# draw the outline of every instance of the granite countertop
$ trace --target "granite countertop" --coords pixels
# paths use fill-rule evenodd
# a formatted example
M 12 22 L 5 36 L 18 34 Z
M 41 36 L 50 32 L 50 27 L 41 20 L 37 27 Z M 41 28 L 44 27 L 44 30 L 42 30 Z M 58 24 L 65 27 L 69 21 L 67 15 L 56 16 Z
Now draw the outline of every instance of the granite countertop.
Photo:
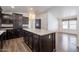
M 25 30 L 36 34 L 41 36 L 53 33 L 55 33 L 55 31 L 50 31 L 42 29 L 32 29 L 22 28 Z
M 33 33 L 41 36 L 53 33 L 57 32 L 55 31 L 50 31 L 42 29 L 34 29 L 30 28 L 32 29 L 26 28 L 24 28 L 22 29 Z M 12 28 L 3 28 L 0 30 L 2 34 L 2 32 L 4 32 L 9 29 L 14 29 Z
M 0 30 L 0 35 L 6 31 L 4 30 Z

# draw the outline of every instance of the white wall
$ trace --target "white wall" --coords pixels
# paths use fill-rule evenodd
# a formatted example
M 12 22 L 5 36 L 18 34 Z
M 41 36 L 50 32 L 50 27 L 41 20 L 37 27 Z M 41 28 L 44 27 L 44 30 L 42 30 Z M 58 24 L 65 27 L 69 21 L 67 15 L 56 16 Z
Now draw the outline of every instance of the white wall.
M 53 31 L 56 30 L 54 31 L 58 30 L 58 20 L 53 14 L 51 11 L 49 11 L 45 13 L 39 15 L 38 17 L 41 18 L 41 28 L 47 30 Z
M 71 32 L 72 33 L 72 32 L 74 33 L 77 32 L 78 34 L 77 34 L 78 39 L 77 39 L 77 45 L 79 47 L 79 7 L 77 7 L 75 6 L 73 7 L 73 6 L 65 6 L 65 7 L 64 6 L 59 7 L 58 5 L 57 7 L 52 7 L 48 12 L 42 14 L 40 17 L 42 17 L 42 23 L 45 23 L 46 22 L 47 25 L 47 22 L 46 21 L 48 20 L 48 26 L 44 24 L 44 25 L 42 24 L 42 26 L 44 27 L 45 30 L 45 27 L 48 27 L 48 30 L 59 30 L 59 31 L 62 31 L 62 27 L 61 26 L 62 26 L 62 23 L 61 23 L 62 19 L 61 19 L 62 17 L 69 17 L 69 16 L 78 16 L 78 24 L 77 24 L 77 30 L 76 31 L 72 31 L 71 30 L 69 31 L 69 30 L 66 30 L 66 32 Z M 48 14 L 46 17 L 48 17 L 46 19 L 45 18 L 43 19 L 43 16 L 45 17 L 46 13 Z M 42 15 L 44 15 L 42 16 Z M 45 15 L 44 14 L 45 14 Z M 64 32 L 65 32 L 65 31 Z
M 48 12 L 48 30 L 55 31 L 59 30 L 58 29 L 58 21 L 54 15 L 50 12 Z
M 45 13 L 40 15 L 39 14 L 38 18 L 41 18 L 41 29 L 43 29 L 47 30 L 48 28 L 48 13 Z

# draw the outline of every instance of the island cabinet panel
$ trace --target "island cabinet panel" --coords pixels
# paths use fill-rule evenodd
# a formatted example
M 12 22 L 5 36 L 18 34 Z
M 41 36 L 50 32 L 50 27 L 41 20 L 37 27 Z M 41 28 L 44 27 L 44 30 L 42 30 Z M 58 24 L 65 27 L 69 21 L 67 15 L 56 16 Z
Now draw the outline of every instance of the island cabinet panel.
M 32 33 L 28 32 L 28 44 L 31 49 L 33 48 L 32 45 L 33 38 Z
M 24 32 L 24 36 L 23 34 L 24 38 L 24 42 L 32 49 L 33 49 L 33 45 L 32 47 L 33 43 L 33 34 L 31 32 L 25 31 Z
M 53 42 L 52 41 L 51 34 L 49 35 L 42 36 L 40 40 L 41 41 L 40 45 L 41 43 L 41 49 L 39 49 L 43 52 L 52 52 L 53 50 L 53 43 L 52 45 Z
M 53 46 L 53 51 L 56 51 L 56 34 L 54 32 L 52 35 L 52 40 L 53 44 L 52 42 Z
M 56 45 L 55 40 L 55 33 L 53 33 L 45 35 L 40 36 L 42 35 L 38 35 L 34 33 L 27 31 L 25 31 L 24 38 L 25 43 L 30 47 L 33 52 L 51 52 L 55 51 L 55 43 Z
M 40 51 L 39 46 L 40 48 L 39 43 L 40 43 L 39 40 L 39 36 L 34 34 L 33 37 L 33 46 L 32 44 L 34 53 L 35 51 L 39 52 Z
M 24 42 L 28 45 L 28 40 L 29 36 L 28 38 L 28 32 L 26 31 L 24 31 L 24 36 L 23 34 L 24 38 Z

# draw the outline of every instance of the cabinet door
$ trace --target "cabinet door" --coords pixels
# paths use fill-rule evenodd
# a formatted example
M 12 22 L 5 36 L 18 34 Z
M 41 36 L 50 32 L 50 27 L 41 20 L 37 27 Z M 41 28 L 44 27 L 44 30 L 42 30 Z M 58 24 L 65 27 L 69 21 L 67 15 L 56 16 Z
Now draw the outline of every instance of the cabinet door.
M 42 50 L 41 48 L 42 52 L 49 52 L 53 51 L 53 46 L 52 39 L 52 35 L 47 35 L 43 36 L 43 38 L 41 39 L 42 43 L 41 45 L 42 47 Z
M 21 30 L 22 26 L 22 14 L 13 13 L 13 25 L 14 29 L 19 29 L 20 28 Z
M 53 51 L 56 51 L 56 42 L 55 33 L 53 33 L 52 36 L 52 41 L 53 47 Z
M 28 37 L 28 44 L 31 49 L 32 49 L 32 38 L 33 40 L 32 35 L 31 33 L 27 33 L 29 34 Z
M 33 35 L 33 51 L 35 52 L 39 52 L 39 36 L 37 35 Z
M 28 32 L 26 31 L 24 31 L 24 36 L 23 34 L 24 38 L 24 42 L 28 45 L 28 40 L 29 36 L 28 38 Z

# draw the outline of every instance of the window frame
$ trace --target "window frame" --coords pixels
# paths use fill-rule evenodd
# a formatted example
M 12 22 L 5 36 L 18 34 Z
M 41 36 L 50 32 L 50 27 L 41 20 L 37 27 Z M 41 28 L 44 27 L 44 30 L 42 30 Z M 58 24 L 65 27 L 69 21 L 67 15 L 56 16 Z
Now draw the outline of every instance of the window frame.
M 63 19 L 62 21 L 62 29 L 66 30 L 77 30 L 77 22 L 77 18 L 72 18 L 68 19 Z M 70 23 L 69 22 L 73 20 L 75 20 L 76 22 L 76 28 L 74 29 L 70 29 Z M 63 27 L 64 26 L 63 23 L 64 21 L 68 21 L 68 28 L 66 29 Z

